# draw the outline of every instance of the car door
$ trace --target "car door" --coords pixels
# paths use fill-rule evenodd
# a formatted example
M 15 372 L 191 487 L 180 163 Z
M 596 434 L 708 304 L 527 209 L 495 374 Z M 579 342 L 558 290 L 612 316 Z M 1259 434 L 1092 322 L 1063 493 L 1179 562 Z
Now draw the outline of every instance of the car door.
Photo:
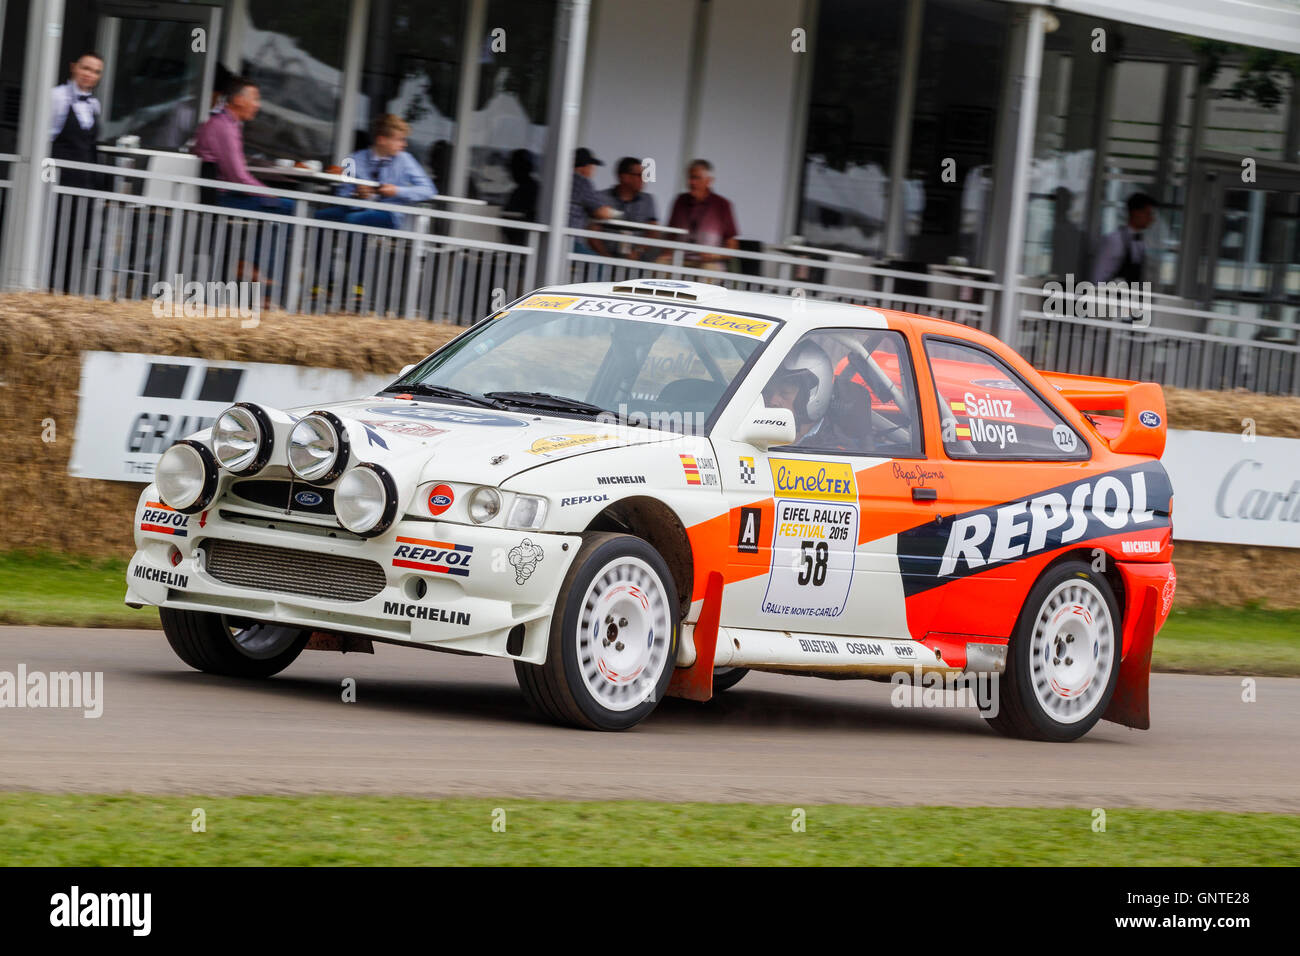
M 939 416 L 943 468 L 950 477 L 953 499 L 943 503 L 937 521 L 908 531 L 902 544 L 909 613 L 915 631 L 1000 636 L 1009 634 L 1036 571 L 1024 561 L 1051 549 L 1050 526 L 1058 536 L 1065 521 L 1064 503 L 1071 499 L 1070 486 L 1088 480 L 1093 472 L 1089 444 L 1007 363 L 982 345 L 947 336 L 925 335 L 922 341 Z M 1053 493 L 1047 505 L 1033 499 L 1042 492 Z
M 765 404 L 772 408 L 790 407 L 781 392 L 786 380 L 804 380 L 810 386 L 794 398 L 799 436 L 793 444 L 762 451 L 738 442 L 715 441 L 724 487 L 733 506 L 722 622 L 735 626 L 812 633 L 902 638 L 909 636 L 898 550 L 898 533 L 927 520 L 936 502 L 949 497 L 945 470 L 926 460 L 913 364 L 904 335 L 892 330 L 847 328 L 812 331 L 798 341 L 763 390 Z M 810 401 L 819 388 L 822 402 Z

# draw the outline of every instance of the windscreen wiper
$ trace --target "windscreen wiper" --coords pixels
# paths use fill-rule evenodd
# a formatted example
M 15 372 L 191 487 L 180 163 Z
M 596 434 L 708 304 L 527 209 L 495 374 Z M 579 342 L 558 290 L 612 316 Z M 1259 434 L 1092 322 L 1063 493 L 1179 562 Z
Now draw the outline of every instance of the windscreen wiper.
M 384 393 L 403 393 L 416 394 L 465 402 L 479 407 L 500 408 L 500 403 L 486 396 L 475 395 L 469 392 L 451 387 L 421 382 L 406 385 L 398 384 L 391 385 L 381 390 Z
M 614 420 L 620 419 L 617 413 L 583 400 L 537 391 L 494 391 L 483 394 L 486 398 L 513 405 L 550 410 L 609 416 Z

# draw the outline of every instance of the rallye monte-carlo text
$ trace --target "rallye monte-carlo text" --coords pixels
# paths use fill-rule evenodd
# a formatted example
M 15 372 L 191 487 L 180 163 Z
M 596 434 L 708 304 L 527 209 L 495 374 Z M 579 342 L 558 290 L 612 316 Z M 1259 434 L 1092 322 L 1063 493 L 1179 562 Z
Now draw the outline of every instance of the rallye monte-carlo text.
M 375 641 L 510 658 L 527 699 L 548 717 L 586 728 L 625 729 L 645 718 L 666 694 L 705 700 L 752 669 L 828 677 L 999 675 L 994 728 L 1016 736 L 1063 741 L 1080 737 L 1100 719 L 1147 728 L 1150 648 L 1173 603 L 1170 484 L 1161 463 L 1166 413 L 1159 385 L 1039 372 L 994 337 L 955 323 L 863 307 L 732 291 L 706 284 L 643 279 L 539 290 L 465 331 L 373 397 L 287 411 L 248 403 L 233 405 L 208 429 L 167 449 L 138 504 L 126 603 L 158 605 L 168 642 L 188 665 L 219 674 L 264 677 L 284 669 L 304 649 L 369 649 Z

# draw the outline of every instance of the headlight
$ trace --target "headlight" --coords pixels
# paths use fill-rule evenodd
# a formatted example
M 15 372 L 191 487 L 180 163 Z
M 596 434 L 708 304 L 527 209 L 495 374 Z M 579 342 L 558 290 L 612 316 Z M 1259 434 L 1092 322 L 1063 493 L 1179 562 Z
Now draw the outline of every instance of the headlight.
M 190 514 L 203 510 L 210 504 L 215 494 L 218 478 L 218 466 L 213 453 L 202 443 L 192 440 L 183 440 L 174 444 L 161 455 L 155 469 L 155 482 L 163 503 L 181 513 Z
M 501 496 L 495 489 L 488 487 L 480 487 L 472 492 L 468 500 L 468 510 L 471 520 L 479 524 L 492 520 L 499 513 L 501 506 Z
M 349 458 L 349 444 L 346 431 L 341 420 L 331 413 L 317 411 L 301 419 L 290 433 L 287 453 L 290 469 L 296 476 L 309 483 L 324 484 L 338 478 L 346 466 Z
M 506 521 L 507 527 L 524 530 L 539 530 L 544 522 L 547 510 L 547 501 L 543 498 L 527 495 L 517 495 L 513 502 Z
M 262 407 L 249 403 L 238 403 L 221 414 L 212 428 L 211 446 L 218 463 L 232 473 L 239 475 L 252 475 L 262 470 L 270 459 L 274 441 L 273 430 L 269 419 Z
M 382 466 L 370 463 L 360 463 L 343 476 L 334 492 L 335 511 L 341 525 L 349 531 L 367 537 L 380 535 L 391 526 L 397 510 L 396 485 L 389 472 Z

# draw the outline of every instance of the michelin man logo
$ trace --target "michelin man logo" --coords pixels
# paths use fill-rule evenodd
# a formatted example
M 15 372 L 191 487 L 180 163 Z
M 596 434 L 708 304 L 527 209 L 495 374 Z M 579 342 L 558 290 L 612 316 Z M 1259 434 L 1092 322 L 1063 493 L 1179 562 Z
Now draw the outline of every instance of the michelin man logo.
M 508 561 L 515 568 L 516 576 L 516 584 L 522 585 L 531 576 L 537 565 L 544 557 L 543 549 L 539 546 L 533 544 L 530 539 L 525 538 L 521 543 L 512 549 L 508 554 Z

